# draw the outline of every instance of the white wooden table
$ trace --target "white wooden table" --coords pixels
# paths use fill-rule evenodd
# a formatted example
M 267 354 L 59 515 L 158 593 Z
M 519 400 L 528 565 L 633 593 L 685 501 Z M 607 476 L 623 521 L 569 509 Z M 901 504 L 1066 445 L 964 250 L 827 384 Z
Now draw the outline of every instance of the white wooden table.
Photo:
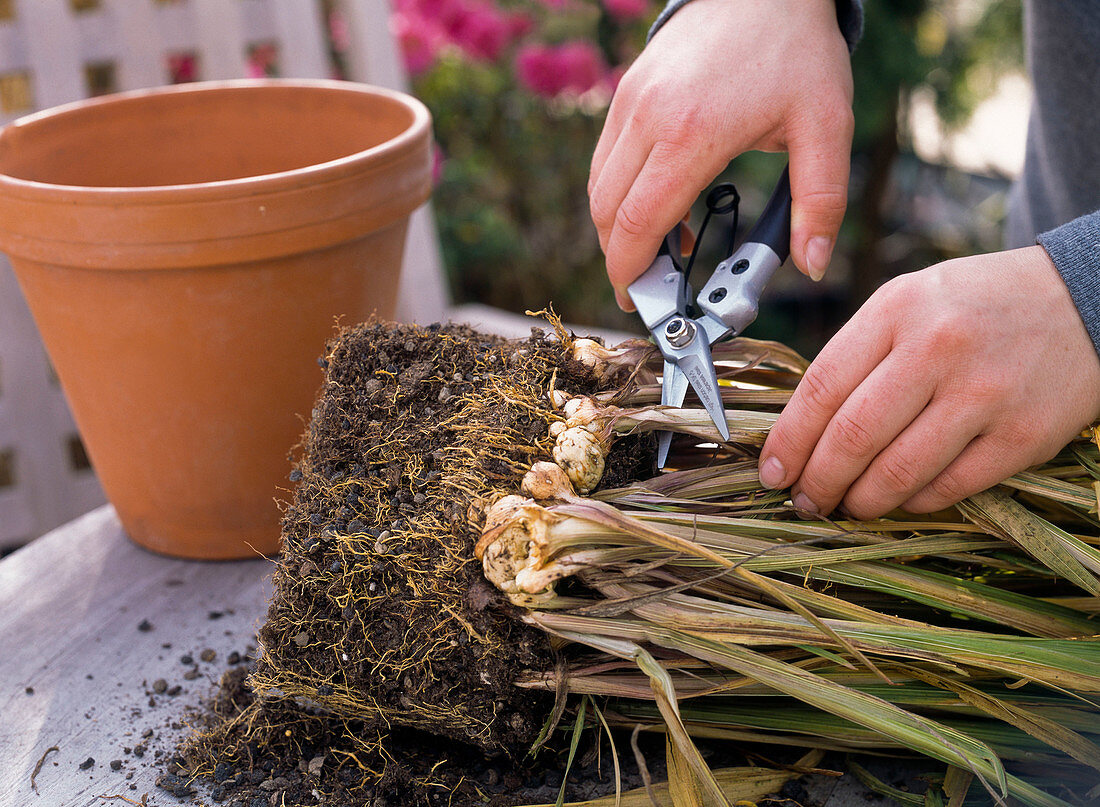
M 108 504 L 36 540 L 0 561 L 0 805 L 58 807 L 125 805 L 126 801 L 102 798 L 118 794 L 138 803 L 149 792 L 149 804 L 177 804 L 178 800 L 155 787 L 157 753 L 167 753 L 186 730 L 183 713 L 211 691 L 231 652 L 243 655 L 265 613 L 271 562 L 263 559 L 217 563 L 176 560 L 154 555 L 130 542 Z M 179 692 L 173 696 L 153 692 L 158 678 Z M 43 754 L 52 747 L 35 779 L 37 797 L 30 778 Z M 216 652 L 213 662 L 200 660 L 204 649 Z M 147 746 L 142 758 L 135 755 L 133 748 Z M 113 760 L 122 760 L 118 771 L 110 767 Z M 180 663 L 185 654 L 194 659 L 191 664 Z M 95 762 L 84 770 L 81 766 L 91 757 Z M 197 677 L 183 677 L 196 668 Z

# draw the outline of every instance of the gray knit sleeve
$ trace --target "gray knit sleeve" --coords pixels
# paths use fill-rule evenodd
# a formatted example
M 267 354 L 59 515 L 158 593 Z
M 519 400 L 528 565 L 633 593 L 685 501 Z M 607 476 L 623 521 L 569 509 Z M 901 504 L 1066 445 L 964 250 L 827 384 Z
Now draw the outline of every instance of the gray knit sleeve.
M 1100 210 L 1073 220 L 1055 229 L 1039 235 L 1037 241 L 1047 252 L 1066 284 L 1096 349 L 1100 355 Z
M 851 52 L 862 35 L 863 19 L 862 0 L 836 0 L 838 24 Z M 669 0 L 649 30 L 646 41 L 648 42 L 673 14 L 691 0 Z

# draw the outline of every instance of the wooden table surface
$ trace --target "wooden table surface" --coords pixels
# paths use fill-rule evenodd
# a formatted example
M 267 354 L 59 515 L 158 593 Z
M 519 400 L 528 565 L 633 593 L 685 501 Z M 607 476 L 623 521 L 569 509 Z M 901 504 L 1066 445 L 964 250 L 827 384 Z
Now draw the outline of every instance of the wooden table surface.
M 243 655 L 265 613 L 271 562 L 263 559 L 216 563 L 175 560 L 153 554 L 128 541 L 111 506 L 103 506 L 31 543 L 0 561 L 0 805 L 58 807 L 127 804 L 104 796 L 120 795 L 137 802 L 148 792 L 150 804 L 176 804 L 180 801 L 155 787 L 157 753 L 165 754 L 185 731 L 185 707 L 194 706 L 211 690 L 232 651 Z M 158 678 L 179 692 L 173 696 L 152 691 Z M 37 797 L 30 779 L 37 763 L 52 746 L 35 779 Z M 208 649 L 217 653 L 212 662 L 202 662 L 199 654 Z M 148 749 L 140 759 L 131 750 L 145 742 Z M 191 665 L 180 662 L 184 655 L 193 657 Z M 183 677 L 196 668 L 198 677 Z M 120 759 L 118 771 L 110 765 Z

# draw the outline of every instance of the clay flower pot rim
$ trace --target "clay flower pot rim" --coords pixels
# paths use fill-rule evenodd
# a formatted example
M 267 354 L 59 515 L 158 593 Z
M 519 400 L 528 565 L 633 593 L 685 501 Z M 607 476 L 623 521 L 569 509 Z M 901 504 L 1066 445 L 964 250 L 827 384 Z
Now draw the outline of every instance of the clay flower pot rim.
M 97 98 L 80 100 L 25 115 L 8 124 L 5 128 L 21 128 L 80 109 L 86 109 L 156 96 L 239 89 L 288 88 L 315 88 L 383 97 L 408 110 L 412 116 L 411 124 L 399 134 L 375 146 L 328 161 L 289 170 L 216 181 L 170 185 L 140 186 L 99 186 L 60 184 L 24 179 L 0 172 L 0 185 L 8 195 L 29 199 L 66 197 L 72 201 L 85 201 L 93 204 L 108 202 L 112 196 L 124 193 L 137 203 L 149 204 L 199 201 L 208 196 L 223 197 L 227 191 L 239 196 L 307 185 L 315 187 L 331 180 L 339 180 L 346 165 L 384 161 L 389 156 L 416 149 L 423 133 L 431 127 L 430 111 L 418 100 L 405 94 L 372 85 L 335 79 L 236 79 L 198 82 L 121 92 Z

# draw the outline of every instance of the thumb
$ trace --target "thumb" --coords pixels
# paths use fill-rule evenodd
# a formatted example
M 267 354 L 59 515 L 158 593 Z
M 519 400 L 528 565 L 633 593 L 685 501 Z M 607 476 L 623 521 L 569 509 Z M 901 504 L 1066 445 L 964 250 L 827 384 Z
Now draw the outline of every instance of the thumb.
M 798 268 L 814 280 L 820 280 L 828 266 L 846 208 L 853 123 L 851 108 L 842 105 L 837 110 L 813 118 L 813 128 L 801 128 L 793 131 L 788 139 L 792 199 L 791 256 Z

